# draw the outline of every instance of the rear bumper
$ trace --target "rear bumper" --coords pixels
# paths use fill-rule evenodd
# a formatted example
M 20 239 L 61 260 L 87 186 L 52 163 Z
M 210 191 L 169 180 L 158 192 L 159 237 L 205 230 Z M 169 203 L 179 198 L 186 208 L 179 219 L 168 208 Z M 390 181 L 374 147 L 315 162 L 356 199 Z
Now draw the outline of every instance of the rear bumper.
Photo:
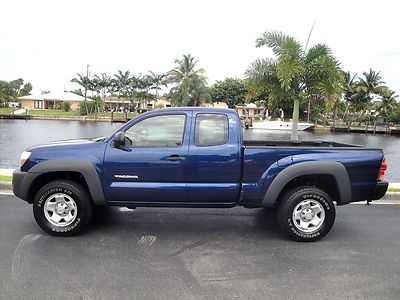
M 388 188 L 388 182 L 384 181 L 378 181 L 376 185 L 373 193 L 371 197 L 371 200 L 377 200 L 382 198 L 385 194 Z

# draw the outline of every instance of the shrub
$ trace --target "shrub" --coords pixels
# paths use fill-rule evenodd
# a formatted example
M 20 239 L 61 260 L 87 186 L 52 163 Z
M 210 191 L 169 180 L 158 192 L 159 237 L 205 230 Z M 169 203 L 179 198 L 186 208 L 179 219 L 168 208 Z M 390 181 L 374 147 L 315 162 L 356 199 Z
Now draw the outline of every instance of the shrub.
M 63 102 L 63 108 L 65 112 L 66 112 L 70 111 L 71 107 L 71 106 L 70 102 Z

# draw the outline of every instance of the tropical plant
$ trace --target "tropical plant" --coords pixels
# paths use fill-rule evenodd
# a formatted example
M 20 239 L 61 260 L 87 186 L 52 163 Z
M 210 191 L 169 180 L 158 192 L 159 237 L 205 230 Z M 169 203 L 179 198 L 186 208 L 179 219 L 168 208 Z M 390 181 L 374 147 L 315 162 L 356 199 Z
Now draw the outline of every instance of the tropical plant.
M 397 101 L 398 95 L 396 95 L 394 91 L 393 91 L 388 90 L 381 98 L 379 103 L 378 101 L 377 109 L 380 113 L 382 115 L 386 117 L 387 116 L 398 108 L 399 106 Z
M 367 100 L 368 102 L 372 100 L 374 96 L 384 96 L 388 92 L 388 88 L 385 83 L 382 79 L 380 73 L 371 69 L 367 72 L 363 72 L 363 77 L 358 77 L 359 81 L 355 89 L 359 93 L 363 95 Z
M 183 55 L 182 60 L 176 59 L 175 61 L 176 67 L 168 72 L 167 73 L 168 82 L 174 83 L 175 87 L 172 87 L 168 96 L 174 106 L 196 106 L 201 104 L 201 100 L 207 100 L 209 97 L 208 89 L 206 86 L 207 80 L 204 69 L 200 68 L 200 69 L 197 68 L 198 60 L 193 57 L 190 55 Z
M 246 76 L 257 80 L 266 86 L 270 98 L 278 101 L 284 99 L 290 99 L 293 103 L 293 113 L 292 140 L 298 140 L 298 131 L 299 109 L 300 101 L 311 95 L 317 94 L 324 96 L 328 107 L 334 106 L 342 92 L 343 73 L 338 62 L 327 45 L 321 44 L 317 44 L 309 49 L 307 49 L 307 44 L 304 48 L 296 39 L 281 32 L 273 31 L 265 31 L 256 41 L 256 47 L 266 46 L 272 49 L 275 57 L 273 58 L 258 59 L 252 63 L 246 72 Z
M 160 91 L 162 86 L 167 87 L 167 74 L 161 73 L 163 74 L 157 74 L 151 71 L 149 71 L 149 73 L 148 77 L 150 80 L 151 81 L 150 90 L 155 91 L 156 96 L 158 96 L 159 91 L 159 89 Z
M 86 102 L 87 96 L 87 92 L 89 89 L 92 83 L 89 77 L 90 76 L 85 75 L 81 73 L 76 73 L 77 77 L 74 78 L 70 81 L 76 83 L 82 87 L 84 91 L 83 94 Z
M 71 103 L 67 101 L 63 102 L 63 110 L 66 112 L 70 111 L 71 107 Z
M 107 91 L 111 88 L 112 82 L 111 77 L 105 73 L 101 73 L 99 77 L 99 75 L 95 75 L 94 78 L 94 80 L 101 91 L 101 99 L 103 103 L 104 106 L 105 104 L 105 99 Z

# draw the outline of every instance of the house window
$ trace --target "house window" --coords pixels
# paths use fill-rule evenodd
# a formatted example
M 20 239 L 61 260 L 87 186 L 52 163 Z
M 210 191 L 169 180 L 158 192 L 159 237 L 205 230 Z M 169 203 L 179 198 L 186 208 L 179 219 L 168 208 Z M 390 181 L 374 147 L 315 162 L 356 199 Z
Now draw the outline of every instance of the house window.
M 38 100 L 35 100 L 34 103 L 34 108 L 37 109 L 42 109 L 42 101 Z

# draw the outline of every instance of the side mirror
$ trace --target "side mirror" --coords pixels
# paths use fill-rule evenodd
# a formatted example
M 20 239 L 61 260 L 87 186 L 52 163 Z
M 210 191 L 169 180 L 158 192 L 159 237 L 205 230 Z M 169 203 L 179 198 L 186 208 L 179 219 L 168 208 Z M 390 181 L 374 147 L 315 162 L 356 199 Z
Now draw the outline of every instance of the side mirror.
M 125 143 L 125 133 L 123 132 L 119 132 L 115 134 L 113 141 L 113 145 L 118 148 L 125 148 L 126 144 Z

